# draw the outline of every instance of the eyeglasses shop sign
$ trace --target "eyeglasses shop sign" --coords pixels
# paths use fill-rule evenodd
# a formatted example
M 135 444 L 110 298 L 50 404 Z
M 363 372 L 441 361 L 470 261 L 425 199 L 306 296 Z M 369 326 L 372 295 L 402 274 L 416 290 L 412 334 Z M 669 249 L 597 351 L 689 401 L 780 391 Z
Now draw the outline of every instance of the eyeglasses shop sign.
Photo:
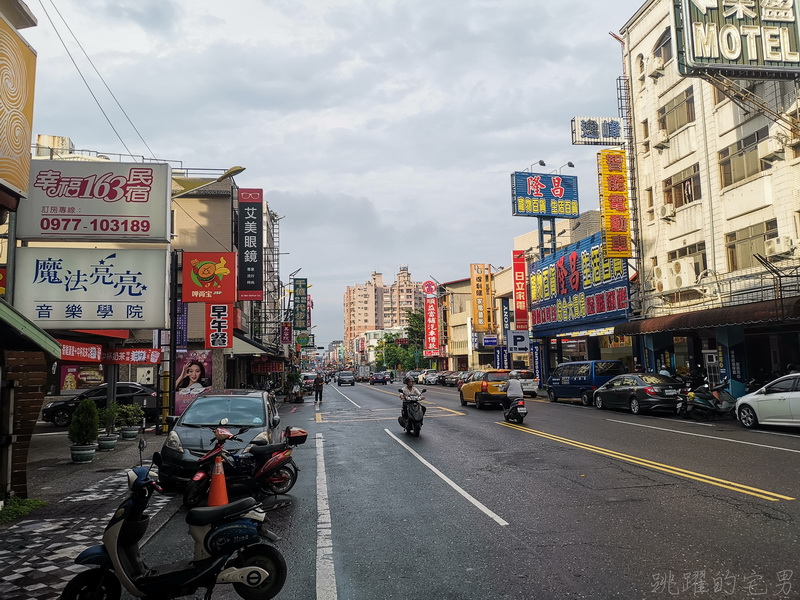
M 122 329 L 137 328 L 158 329 L 167 328 L 167 250 L 131 250 L 22 247 L 17 249 L 16 259 L 14 307 L 44 329 Z

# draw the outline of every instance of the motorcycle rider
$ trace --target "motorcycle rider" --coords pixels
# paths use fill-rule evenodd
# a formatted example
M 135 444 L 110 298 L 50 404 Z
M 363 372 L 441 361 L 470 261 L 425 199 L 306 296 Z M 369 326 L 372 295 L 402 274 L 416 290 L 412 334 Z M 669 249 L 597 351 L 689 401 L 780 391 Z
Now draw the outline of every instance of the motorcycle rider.
M 402 411 L 402 416 L 404 419 L 408 416 L 407 411 L 406 400 L 411 396 L 418 396 L 418 401 L 423 399 L 422 393 L 414 384 L 414 378 L 410 376 L 406 376 L 404 379 L 405 387 L 401 391 L 401 399 L 403 400 Z
M 511 371 L 509 374 L 509 379 L 505 386 L 506 397 L 502 400 L 502 404 L 505 411 L 508 411 L 513 401 L 521 399 L 524 399 L 524 395 L 520 379 L 519 371 Z

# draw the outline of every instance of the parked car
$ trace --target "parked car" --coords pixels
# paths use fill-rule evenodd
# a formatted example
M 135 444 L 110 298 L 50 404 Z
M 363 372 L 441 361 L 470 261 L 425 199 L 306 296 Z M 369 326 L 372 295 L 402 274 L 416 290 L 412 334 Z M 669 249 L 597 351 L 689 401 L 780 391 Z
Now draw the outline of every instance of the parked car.
M 420 373 L 420 371 L 416 370 L 411 370 L 406 373 L 406 374 L 404 378 L 405 380 L 405 377 L 412 377 L 416 383 L 418 377 Z
M 444 386 L 446 377 L 453 373 L 453 371 L 443 371 L 439 373 L 436 380 L 436 384 Z
M 428 374 L 437 372 L 436 371 L 436 369 L 423 369 L 417 377 L 417 383 L 424 384 L 425 382 L 425 378 Z
M 91 398 L 97 405 L 99 409 L 105 408 L 107 399 L 107 383 L 85 390 L 71 397 L 51 402 L 44 406 L 42 410 L 42 420 L 52 423 L 59 427 L 67 427 L 71 422 L 73 413 L 78 404 L 85 398 Z M 146 420 L 153 421 L 159 416 L 159 399 L 156 391 L 148 387 L 135 382 L 117 382 L 116 387 L 116 400 L 119 405 L 137 403 L 145 410 Z
M 508 381 L 510 370 L 499 370 L 494 369 L 485 371 L 476 371 L 471 380 L 463 385 L 459 393 L 461 406 L 465 406 L 469 403 L 474 403 L 478 409 L 482 409 L 488 405 L 492 405 L 501 406 L 503 401 L 506 397 L 503 384 Z
M 557 366 L 548 379 L 545 385 L 550 402 L 556 402 L 561 398 L 579 398 L 584 406 L 590 406 L 593 402 L 594 391 L 614 377 L 627 372 L 624 363 L 618 360 L 592 360 L 563 363 Z
M 342 371 L 338 373 L 337 381 L 337 385 L 339 386 L 346 385 L 355 386 L 355 377 L 352 371 Z
M 456 387 L 457 381 L 463 373 L 463 371 L 455 371 L 450 373 L 447 377 L 444 378 L 444 385 L 450 387 Z
M 774 380 L 761 388 L 738 399 L 736 403 L 736 415 L 742 425 L 748 428 L 753 428 L 759 425 L 776 425 L 796 427 L 800 426 L 800 374 L 790 374 Z
M 464 384 L 471 380 L 472 376 L 477 372 L 475 371 L 466 371 L 461 374 L 455 386 L 460 390 Z
M 536 397 L 539 383 L 533 372 L 528 370 L 515 370 L 511 372 L 518 374 L 524 396 Z
M 371 374 L 369 381 L 369 385 L 381 384 L 386 385 L 389 381 L 387 376 L 385 372 L 377 372 Z
M 680 399 L 680 392 L 684 386 L 682 382 L 670 376 L 652 373 L 630 373 L 615 377 L 599 387 L 594 393 L 594 404 L 598 409 L 613 408 L 621 408 L 630 410 L 634 414 L 638 414 L 643 411 L 666 409 L 674 412 Z
M 271 444 L 276 438 L 275 431 L 281 420 L 269 393 L 265 391 L 231 389 L 217 392 L 209 391 L 200 392 L 179 417 L 168 417 L 168 424 L 172 427 L 160 451 L 159 481 L 164 489 L 175 489 L 186 484 L 197 471 L 198 461 L 213 445 L 213 435 L 205 426 L 219 425 L 221 419 L 227 418 L 228 422 L 225 427 L 241 438 L 243 442 L 229 441 L 224 448 L 232 452 L 247 445 L 256 435 L 265 432 Z M 248 428 L 241 433 L 239 428 Z
M 437 371 L 433 371 L 426 374 L 424 378 L 423 384 L 428 385 L 435 385 L 439 374 Z

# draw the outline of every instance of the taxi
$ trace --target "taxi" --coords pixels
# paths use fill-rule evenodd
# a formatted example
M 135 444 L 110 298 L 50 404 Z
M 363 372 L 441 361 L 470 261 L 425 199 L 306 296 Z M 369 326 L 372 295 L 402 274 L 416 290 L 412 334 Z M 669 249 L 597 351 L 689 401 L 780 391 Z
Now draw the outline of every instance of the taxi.
M 482 371 L 476 371 L 468 382 L 463 384 L 459 393 L 461 406 L 474 403 L 477 409 L 482 409 L 488 405 L 494 405 L 501 406 L 506 396 L 504 385 L 509 379 L 510 370 L 502 369 L 491 369 Z

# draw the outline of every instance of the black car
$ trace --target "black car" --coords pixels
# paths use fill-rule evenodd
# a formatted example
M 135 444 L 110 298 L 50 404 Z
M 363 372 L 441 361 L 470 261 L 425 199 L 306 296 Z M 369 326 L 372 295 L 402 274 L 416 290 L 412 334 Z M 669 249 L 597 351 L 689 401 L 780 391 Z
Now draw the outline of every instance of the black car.
M 630 410 L 634 414 L 638 414 L 642 411 L 660 409 L 675 411 L 680 397 L 680 392 L 683 387 L 683 383 L 669 376 L 652 373 L 631 373 L 622 375 L 618 375 L 599 387 L 594 393 L 594 406 L 600 409 L 609 408 L 622 408 Z
M 268 392 L 242 389 L 231 389 L 218 392 L 200 392 L 179 417 L 168 416 L 168 424 L 172 426 L 160 452 L 159 481 L 164 488 L 173 490 L 186 484 L 196 473 L 199 459 L 213 447 L 213 433 L 205 426 L 218 426 L 222 419 L 228 419 L 226 428 L 244 441 L 240 442 L 231 441 L 225 444 L 225 449 L 233 452 L 247 445 L 256 435 L 265 432 L 271 444 L 274 440 L 275 431 L 281 420 Z
M 42 408 L 42 420 L 53 424 L 59 427 L 66 427 L 70 424 L 74 410 L 83 399 L 90 398 L 97 404 L 98 409 L 106 408 L 107 392 L 107 383 L 102 385 L 87 389 L 71 397 L 49 403 Z M 159 400 L 156 390 L 135 382 L 117 382 L 116 387 L 116 400 L 118 405 L 137 403 L 144 409 L 146 419 L 153 422 L 159 414 Z
M 378 372 L 370 374 L 369 385 L 381 384 L 385 385 L 389 382 L 389 378 L 385 372 Z
M 344 385 L 348 385 L 355 386 L 355 378 L 354 374 L 350 371 L 343 371 L 339 373 L 337 380 L 337 385 L 340 386 Z
M 440 385 L 445 386 L 446 384 L 446 378 L 450 375 L 454 373 L 454 371 L 442 371 L 437 375 L 436 380 L 436 385 Z
M 444 378 L 444 385 L 451 387 L 456 387 L 459 378 L 463 375 L 464 371 L 456 371 L 452 372 Z

